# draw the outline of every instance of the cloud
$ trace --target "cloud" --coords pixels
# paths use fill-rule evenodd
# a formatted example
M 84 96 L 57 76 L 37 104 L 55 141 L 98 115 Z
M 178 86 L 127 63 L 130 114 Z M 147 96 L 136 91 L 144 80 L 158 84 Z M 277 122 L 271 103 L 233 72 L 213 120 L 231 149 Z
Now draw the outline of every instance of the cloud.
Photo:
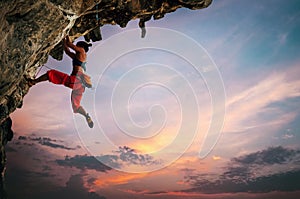
M 110 177 L 106 178 L 101 177 L 97 179 L 96 179 L 91 183 L 97 187 L 112 187 L 121 185 L 126 186 L 134 185 L 133 184 L 133 182 L 138 183 L 142 182 L 145 178 L 147 175 L 147 173 L 137 173 L 133 174 L 123 173 L 111 173 Z
M 57 164 L 61 166 L 74 167 L 83 170 L 88 169 L 97 170 L 95 171 L 105 172 L 111 170 L 111 168 L 105 165 L 92 156 L 83 155 L 77 155 L 73 157 L 68 157 L 68 156 L 63 160 L 56 160 Z
M 243 192 L 266 193 L 273 191 L 282 191 L 286 192 L 291 191 L 300 191 L 300 169 L 295 165 L 300 158 L 300 150 L 289 149 L 279 146 L 277 147 L 271 147 L 267 149 L 234 158 L 231 159 L 228 164 L 223 173 L 217 175 L 198 173 L 188 173 L 185 177 L 185 182 L 192 186 L 192 188 L 183 191 L 187 192 L 214 193 L 230 193 Z M 287 170 L 277 169 L 281 166 L 291 168 Z
M 105 197 L 103 196 L 101 196 L 94 192 L 89 192 L 84 186 L 82 175 L 74 175 L 72 176 L 71 176 L 65 187 L 62 187 L 55 191 L 50 192 L 46 193 L 43 193 L 43 198 L 47 199 L 48 198 L 71 198 L 90 199 L 105 199 Z
M 282 45 L 286 44 L 288 35 L 288 33 L 283 33 L 278 35 L 279 44 Z
M 57 163 L 62 166 L 75 167 L 82 170 L 88 169 L 92 169 L 97 171 L 104 172 L 111 170 L 111 168 L 120 168 L 124 165 L 136 165 L 147 166 L 155 164 L 160 164 L 160 161 L 156 160 L 153 159 L 153 157 L 147 154 L 138 154 L 135 150 L 130 148 L 131 147 L 124 146 L 123 147 L 119 147 L 119 150 L 113 152 L 113 154 L 102 155 L 97 157 L 85 155 L 77 155 L 73 157 L 68 157 L 68 156 L 63 160 L 56 160 Z
M 219 156 L 213 156 L 212 159 L 215 160 L 220 160 L 222 158 Z
M 43 198 L 47 199 L 54 198 L 71 198 L 94 199 L 105 199 L 97 194 L 89 191 L 84 182 L 83 175 L 78 175 L 78 170 L 70 169 L 66 169 L 57 164 L 56 160 L 61 157 L 61 150 L 59 154 L 49 148 L 48 143 L 52 143 L 51 148 L 55 148 L 64 149 L 63 153 L 74 153 L 79 151 L 65 150 L 66 147 L 58 146 L 54 145 L 63 141 L 58 140 L 45 137 L 37 137 L 33 136 L 19 136 L 19 138 L 14 140 L 7 145 L 10 149 L 7 153 L 8 160 L 5 179 L 6 189 L 9 198 L 20 199 L 26 198 L 37 199 Z
M 94 192 L 89 192 L 84 186 L 83 179 L 83 175 L 78 174 L 76 175 L 72 175 L 69 179 L 65 186 L 57 186 L 52 184 L 48 182 L 39 180 L 39 183 L 35 184 L 35 190 L 37 190 L 33 192 L 32 189 L 28 190 L 23 188 L 27 187 L 26 178 L 17 178 L 20 180 L 24 180 L 20 182 L 15 182 L 14 186 L 9 188 L 11 189 L 15 188 L 15 191 L 11 190 L 8 190 L 9 195 L 7 195 L 11 198 L 20 199 L 26 198 L 37 199 L 44 198 L 42 199 L 65 198 L 69 198 L 92 199 L 105 199 L 105 197 L 101 196 Z
M 282 164 L 292 160 L 296 156 L 300 154 L 300 151 L 298 150 L 284 148 L 281 146 L 277 146 L 279 147 L 271 147 L 265 150 L 260 151 L 242 156 L 235 158 L 232 159 L 232 162 L 241 164 L 246 166 L 247 165 L 251 166 L 252 165 L 265 165 Z
M 300 191 L 300 170 L 295 171 L 291 171 L 265 176 L 249 179 L 245 178 L 245 182 L 241 182 L 234 180 L 235 176 L 231 176 L 227 178 L 214 181 L 205 180 L 205 179 L 198 178 L 192 183 L 193 188 L 184 191 L 187 192 L 192 192 L 211 193 L 209 194 L 216 193 L 231 193 L 242 192 L 263 193 L 267 193 L 273 191 L 282 191 L 286 192 L 293 191 Z M 238 170 L 240 173 L 245 174 L 243 170 Z M 247 170 L 246 168 L 243 169 Z
M 282 139 L 290 139 L 295 137 L 295 135 L 286 133 L 287 134 L 282 135 Z
M 160 160 L 156 160 L 151 156 L 147 154 L 141 154 L 136 151 L 136 150 L 131 148 L 127 146 L 121 146 L 120 145 L 119 150 L 113 152 L 113 154 L 109 155 L 98 156 L 97 159 L 98 159 L 102 162 L 114 168 L 120 168 L 125 165 L 135 165 L 146 166 L 162 164 Z
M 36 142 L 41 145 L 46 146 L 53 148 L 56 148 L 68 150 L 75 150 L 82 147 L 78 146 L 73 148 L 65 146 L 64 145 L 55 143 L 56 142 L 62 142 L 64 141 L 59 141 L 55 139 L 52 139 L 48 137 L 40 137 L 24 136 L 19 136 L 18 139 L 20 141 L 31 141 Z
M 290 71 L 294 70 L 289 68 L 289 72 L 275 73 L 270 75 L 266 78 L 255 85 L 233 96 L 228 98 L 226 106 L 227 108 L 227 121 L 224 128 L 227 132 L 245 131 L 245 130 L 259 126 L 276 125 L 280 125 L 285 124 L 291 121 L 294 117 L 296 113 L 290 112 L 286 114 L 278 107 L 271 108 L 268 106 L 274 104 L 272 103 L 283 101 L 290 98 L 299 97 L 300 95 L 300 81 L 297 79 L 292 81 L 289 77 Z M 276 117 L 274 117 L 274 113 L 276 113 Z M 276 88 L 273 86 L 276 85 Z
M 136 152 L 137 151 L 126 146 L 122 146 L 124 147 L 119 147 L 119 150 L 115 152 L 119 153 L 119 156 L 120 160 L 126 163 L 137 165 L 144 165 L 144 166 L 156 164 L 160 164 L 160 161 L 156 160 L 153 159 L 153 157 L 147 154 L 139 154 Z

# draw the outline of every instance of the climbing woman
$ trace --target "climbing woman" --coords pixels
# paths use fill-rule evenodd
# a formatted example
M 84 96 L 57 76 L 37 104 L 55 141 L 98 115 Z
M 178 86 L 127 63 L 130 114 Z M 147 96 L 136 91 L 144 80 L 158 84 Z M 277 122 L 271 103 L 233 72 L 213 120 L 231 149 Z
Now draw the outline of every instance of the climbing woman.
M 90 77 L 84 73 L 86 70 L 86 61 L 87 53 L 92 44 L 82 41 L 77 42 L 75 46 L 71 41 L 68 35 L 63 41 L 65 53 L 73 60 L 73 69 L 71 75 L 66 74 L 56 70 L 50 70 L 36 79 L 28 79 L 29 86 L 32 86 L 40 82 L 47 81 L 47 80 L 55 84 L 61 84 L 72 89 L 71 97 L 72 107 L 74 113 L 79 113 L 85 117 L 89 127 L 93 129 L 93 122 L 90 116 L 80 104 L 82 97 L 86 87 L 91 88 L 92 86 Z M 71 52 L 70 48 L 75 51 L 75 53 Z

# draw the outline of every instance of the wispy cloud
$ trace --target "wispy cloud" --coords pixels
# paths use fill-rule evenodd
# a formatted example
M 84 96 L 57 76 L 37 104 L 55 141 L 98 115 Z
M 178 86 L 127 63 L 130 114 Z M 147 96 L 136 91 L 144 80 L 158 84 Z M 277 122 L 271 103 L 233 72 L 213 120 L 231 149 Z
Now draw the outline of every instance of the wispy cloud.
M 46 146 L 53 148 L 63 149 L 68 150 L 75 150 L 81 148 L 81 146 L 73 147 L 75 148 L 68 147 L 62 144 L 58 144 L 58 142 L 61 143 L 63 143 L 63 141 L 54 139 L 47 137 L 43 137 L 25 136 L 19 136 L 18 139 L 20 141 L 30 143 L 31 141 L 31 143 L 35 142 L 41 145 Z
M 294 117 L 295 113 L 291 112 L 285 117 L 280 117 L 280 116 L 273 118 L 269 116 L 269 118 L 264 118 L 266 114 L 274 115 L 274 113 L 282 113 L 279 107 L 270 108 L 269 105 L 276 102 L 281 102 L 287 99 L 300 96 L 300 80 L 290 80 L 287 73 L 281 72 L 283 73 L 274 73 L 270 75 L 263 80 L 252 86 L 242 92 L 228 98 L 227 104 L 227 116 L 224 131 L 229 132 L 242 131 L 259 126 L 266 126 L 270 124 L 276 124 L 276 120 L 280 124 L 287 123 L 291 121 Z
M 280 45 L 284 45 L 286 43 L 288 35 L 288 33 L 282 33 L 284 34 L 279 34 L 278 37 L 279 43 Z

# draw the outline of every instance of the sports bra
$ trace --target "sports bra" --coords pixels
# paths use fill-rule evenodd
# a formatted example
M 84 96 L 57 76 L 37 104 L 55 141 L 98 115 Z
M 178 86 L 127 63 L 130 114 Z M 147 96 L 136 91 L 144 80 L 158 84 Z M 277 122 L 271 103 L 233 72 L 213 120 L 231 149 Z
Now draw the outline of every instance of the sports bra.
M 72 62 L 73 64 L 73 66 L 79 66 L 83 68 L 85 72 L 86 70 L 86 62 L 82 62 L 76 58 L 74 58 Z

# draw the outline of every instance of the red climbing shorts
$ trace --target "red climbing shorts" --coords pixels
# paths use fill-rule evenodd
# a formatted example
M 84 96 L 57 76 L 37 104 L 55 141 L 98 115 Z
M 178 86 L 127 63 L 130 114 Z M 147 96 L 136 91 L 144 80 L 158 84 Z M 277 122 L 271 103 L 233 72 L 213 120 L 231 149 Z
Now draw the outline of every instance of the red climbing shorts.
M 80 104 L 82 97 L 83 94 L 85 90 L 85 88 L 82 84 L 80 77 L 80 76 L 84 74 L 80 71 L 78 71 L 77 75 L 68 75 L 59 71 L 55 70 L 49 70 L 47 73 L 49 81 L 55 84 L 61 84 L 72 89 L 71 97 L 71 101 L 74 114 L 75 113 L 77 113 L 79 108 L 80 108 Z

